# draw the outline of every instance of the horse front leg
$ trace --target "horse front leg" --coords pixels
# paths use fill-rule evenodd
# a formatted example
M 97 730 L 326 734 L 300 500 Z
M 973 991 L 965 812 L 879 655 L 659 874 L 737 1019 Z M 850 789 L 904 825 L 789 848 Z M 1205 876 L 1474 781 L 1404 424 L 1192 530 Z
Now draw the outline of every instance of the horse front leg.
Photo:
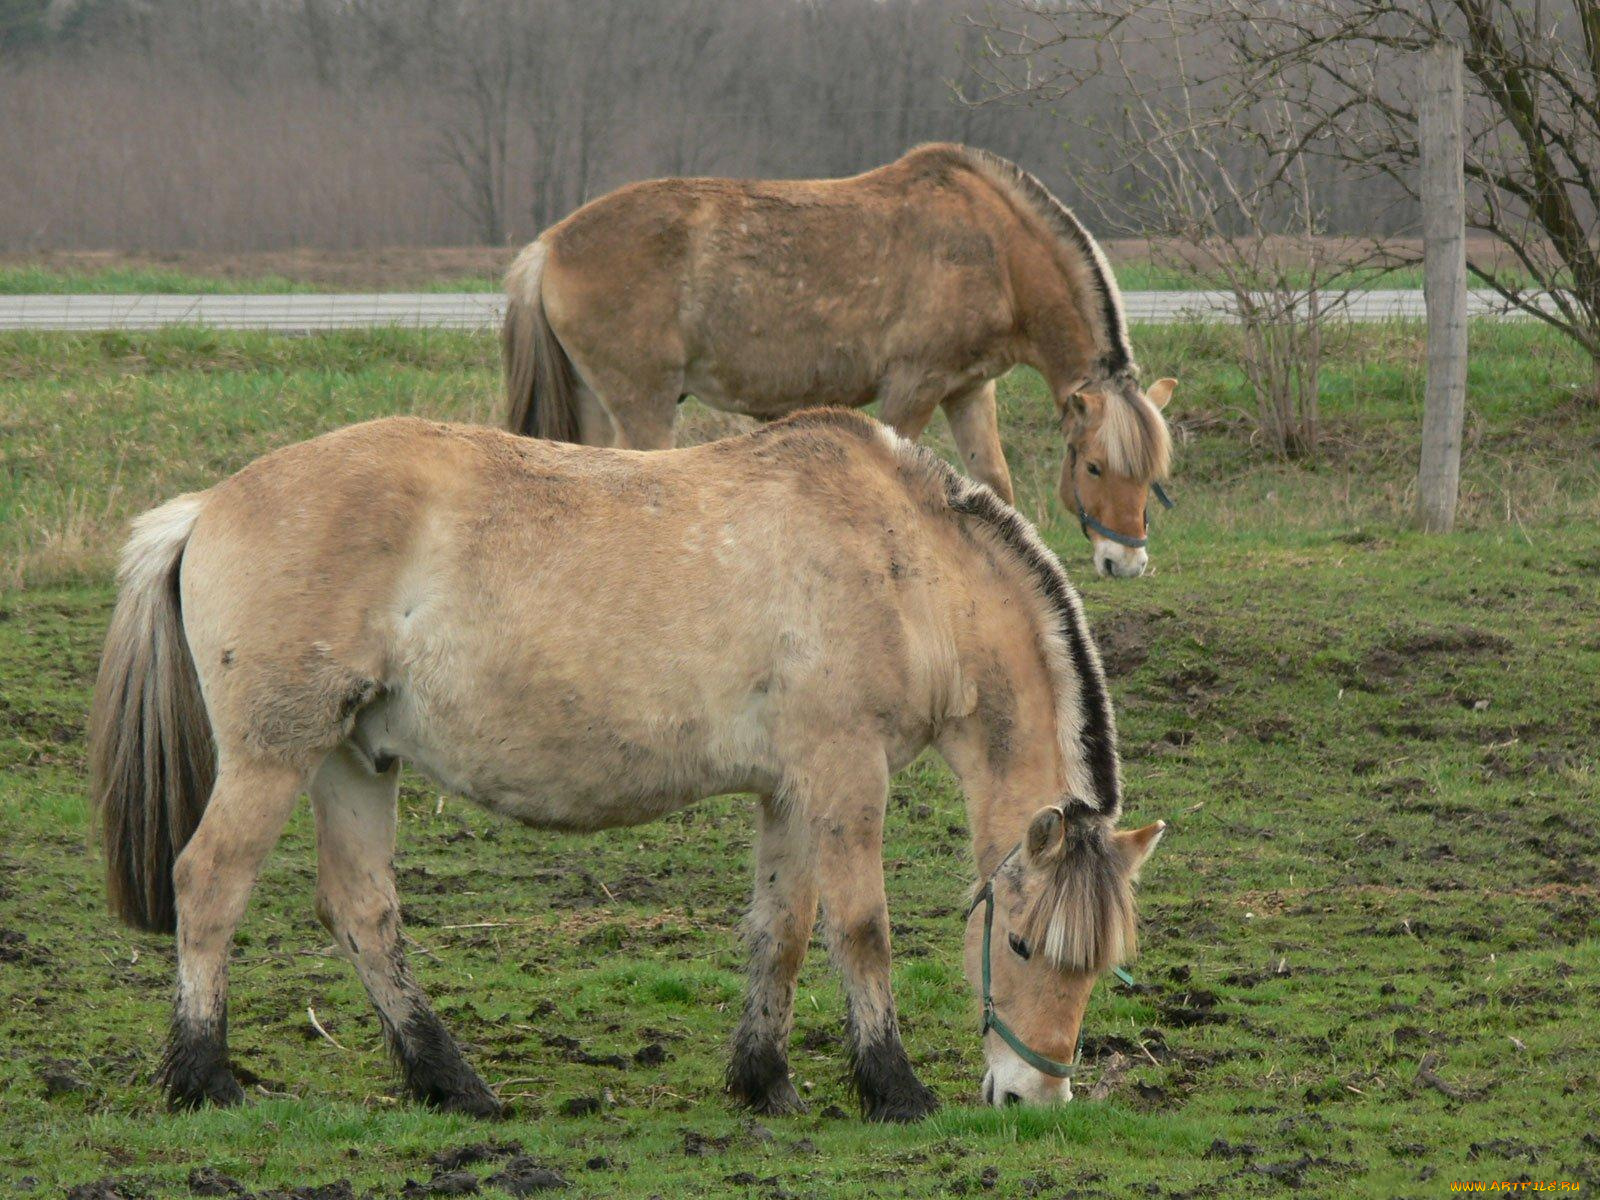
M 874 748 L 853 762 L 825 766 L 810 776 L 797 803 L 805 803 L 812 830 L 826 934 L 832 959 L 842 978 L 847 1000 L 846 1034 L 850 1049 L 852 1078 L 867 1118 L 876 1121 L 911 1122 L 928 1116 L 938 1107 L 936 1097 L 916 1076 L 902 1043 L 891 985 L 890 927 L 884 887 L 882 837 L 888 789 L 888 770 L 881 749 Z
M 769 796 L 761 798 L 756 871 L 752 903 L 746 919 L 746 935 L 750 956 L 747 992 L 727 1074 L 727 1089 L 737 1100 L 757 1112 L 772 1115 L 805 1111 L 806 1107 L 790 1079 L 788 1057 L 796 983 L 811 937 L 817 906 L 816 866 L 809 825 L 786 803 Z
M 946 397 L 942 403 L 963 466 L 971 477 L 989 486 L 1008 504 L 1014 503 L 1013 487 L 998 430 L 996 383 L 991 380 L 975 388 Z
M 893 378 L 881 388 L 880 419 L 910 441 L 918 440 L 931 420 L 942 398 L 942 391 L 936 383 L 924 378 Z
M 328 755 L 310 786 L 317 827 L 318 857 L 317 914 L 351 962 L 378 1012 L 386 1039 L 401 1067 L 408 1091 L 414 1098 L 439 1110 L 483 1117 L 503 1115 L 501 1103 L 464 1058 L 462 1051 L 434 1012 L 409 969 L 402 940 L 400 907 L 391 866 L 396 834 L 398 763 L 377 774 L 346 746 Z

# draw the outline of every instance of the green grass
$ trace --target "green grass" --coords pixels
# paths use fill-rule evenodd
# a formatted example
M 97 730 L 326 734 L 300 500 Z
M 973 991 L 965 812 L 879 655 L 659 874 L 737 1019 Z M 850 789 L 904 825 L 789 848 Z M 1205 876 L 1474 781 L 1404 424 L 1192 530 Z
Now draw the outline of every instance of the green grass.
M 1445 1195 L 1452 1179 L 1600 1180 L 1600 807 L 1600 476 L 1600 415 L 1576 402 L 1589 365 L 1530 326 L 1475 327 L 1462 532 L 1431 539 L 1406 531 L 1423 361 L 1414 327 L 1353 332 L 1328 375 L 1329 452 L 1313 467 L 1278 464 L 1251 444 L 1232 334 L 1179 328 L 1134 331 L 1147 371 L 1180 376 L 1178 510 L 1155 517 L 1154 574 L 1136 582 L 1093 579 L 1077 532 L 1048 502 L 1060 452 L 1037 380 L 1018 373 L 1003 386 L 1007 448 L 1021 493 L 1080 586 L 1108 662 L 1122 732 L 1130 823 L 1166 817 L 1175 827 L 1145 872 L 1138 988 L 1102 984 L 1088 1012 L 1084 1093 L 1120 1048 L 1132 1061 L 1107 1098 L 1048 1112 L 993 1112 L 974 1105 L 981 1070 L 973 1002 L 961 975 L 959 906 L 971 877 L 961 799 L 943 765 L 926 757 L 894 781 L 886 850 L 898 993 L 912 1060 L 945 1102 L 938 1117 L 914 1129 L 867 1127 L 847 1111 L 838 989 L 818 948 L 803 972 L 793 1061 L 813 1114 L 752 1125 L 726 1105 L 718 1084 L 742 986 L 737 924 L 748 886 L 751 815 L 741 799 L 716 800 L 652 826 L 577 839 L 506 824 L 407 776 L 397 860 L 416 970 L 446 1019 L 517 1114 L 489 1128 L 404 1103 L 361 988 L 310 912 L 315 854 L 303 809 L 265 874 L 234 954 L 233 1053 L 258 1081 L 244 1110 L 168 1116 L 152 1083 L 172 980 L 172 943 L 109 923 L 83 804 L 83 714 L 110 603 L 105 556 L 125 515 L 295 437 L 384 411 L 489 417 L 497 378 L 491 338 L 371 333 L 310 339 L 200 333 L 0 338 L 0 553 L 12 587 L 0 595 L 0 931 L 0 1195 L 59 1195 L 63 1186 L 114 1178 L 125 1196 L 188 1197 L 190 1172 L 212 1166 L 257 1192 L 335 1183 L 387 1197 L 434 1174 L 429 1155 L 486 1139 L 512 1140 L 587 1196 L 1277 1195 L 1293 1187 L 1353 1196 Z M 1416 1080 L 1429 1051 L 1456 1099 Z M 627 1066 L 576 1063 L 561 1037 Z M 671 1057 L 646 1067 L 631 1056 L 654 1043 Z M 687 418 L 700 435 L 725 426 L 701 411 Z M 599 1113 L 564 1115 L 577 1098 L 600 1099 Z M 308 1006 L 343 1049 L 312 1031 Z
M 333 291 L 365 291 L 374 289 L 326 286 L 275 275 L 222 278 L 147 267 L 121 267 L 90 271 L 61 270 L 29 265 L 0 265 L 0 295 L 53 294 L 309 294 Z M 498 292 L 503 285 L 499 278 L 467 275 L 445 277 L 398 289 L 404 291 L 439 292 Z
M 0 295 L 49 294 L 269 294 L 306 293 L 318 291 L 315 287 L 279 276 L 268 275 L 244 278 L 217 278 L 155 268 L 113 268 L 91 271 L 65 271 L 26 265 L 0 266 Z

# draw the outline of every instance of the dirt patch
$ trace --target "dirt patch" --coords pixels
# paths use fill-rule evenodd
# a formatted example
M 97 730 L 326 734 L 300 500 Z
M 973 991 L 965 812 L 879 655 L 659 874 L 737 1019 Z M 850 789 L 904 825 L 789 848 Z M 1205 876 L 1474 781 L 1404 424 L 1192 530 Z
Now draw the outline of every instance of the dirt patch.
M 1205 1024 L 1225 1023 L 1231 1018 L 1220 1008 L 1221 998 L 1215 993 L 1205 989 L 1193 989 L 1161 1003 L 1159 1010 L 1160 1023 L 1166 1028 L 1182 1028 Z
M 39 966 L 49 961 L 50 956 L 48 951 L 40 946 L 30 943 L 27 935 L 20 930 L 0 929 L 0 963 L 13 963 L 22 965 Z
M 1148 615 L 1136 612 L 1120 611 L 1094 622 L 1093 631 L 1107 675 L 1114 677 L 1126 677 L 1139 668 L 1148 659 L 1152 632 L 1158 620 Z
M 1421 665 L 1421 660 L 1440 657 L 1458 660 L 1467 660 L 1509 655 L 1514 647 L 1510 640 L 1500 635 L 1467 626 L 1450 629 L 1436 629 L 1392 634 L 1366 656 L 1362 664 L 1363 676 L 1387 681 L 1428 669 Z

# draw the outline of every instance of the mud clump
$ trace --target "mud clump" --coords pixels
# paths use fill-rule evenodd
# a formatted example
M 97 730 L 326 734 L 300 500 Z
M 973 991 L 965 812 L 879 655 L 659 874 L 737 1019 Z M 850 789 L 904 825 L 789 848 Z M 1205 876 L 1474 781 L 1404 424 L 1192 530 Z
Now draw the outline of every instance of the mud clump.
M 569 1186 L 568 1182 L 559 1172 L 540 1165 L 526 1157 L 519 1157 L 507 1163 L 501 1172 L 489 1177 L 486 1182 L 517 1197 L 527 1196 L 540 1192 L 563 1189 Z
M 524 1154 L 524 1148 L 520 1143 L 512 1141 L 491 1140 L 441 1151 L 429 1156 L 426 1161 L 439 1172 L 458 1171 L 465 1167 L 484 1162 L 516 1157 Z
M 653 1067 L 661 1065 L 668 1061 L 671 1056 L 660 1042 L 651 1042 L 637 1049 L 633 1056 L 633 1062 L 637 1065 L 644 1067 Z

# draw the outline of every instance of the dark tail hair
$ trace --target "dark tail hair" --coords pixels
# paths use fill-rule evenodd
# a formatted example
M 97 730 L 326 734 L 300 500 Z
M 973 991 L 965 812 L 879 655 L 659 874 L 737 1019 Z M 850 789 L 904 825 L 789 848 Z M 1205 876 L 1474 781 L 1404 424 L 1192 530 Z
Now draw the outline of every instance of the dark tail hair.
M 580 440 L 576 373 L 571 361 L 548 322 L 542 296 L 542 281 L 547 249 L 543 241 L 536 241 L 519 256 L 507 275 L 508 308 L 502 333 L 502 348 L 508 401 L 507 426 L 511 432 L 574 443 Z
M 174 932 L 176 925 L 173 865 L 201 819 L 215 779 L 215 750 L 212 732 L 182 622 L 179 594 L 179 572 L 185 547 L 204 502 L 204 494 L 188 494 L 138 518 L 122 555 L 118 596 L 102 656 L 91 713 L 89 759 L 91 797 L 100 828 L 106 862 L 109 909 L 125 923 L 144 930 Z

